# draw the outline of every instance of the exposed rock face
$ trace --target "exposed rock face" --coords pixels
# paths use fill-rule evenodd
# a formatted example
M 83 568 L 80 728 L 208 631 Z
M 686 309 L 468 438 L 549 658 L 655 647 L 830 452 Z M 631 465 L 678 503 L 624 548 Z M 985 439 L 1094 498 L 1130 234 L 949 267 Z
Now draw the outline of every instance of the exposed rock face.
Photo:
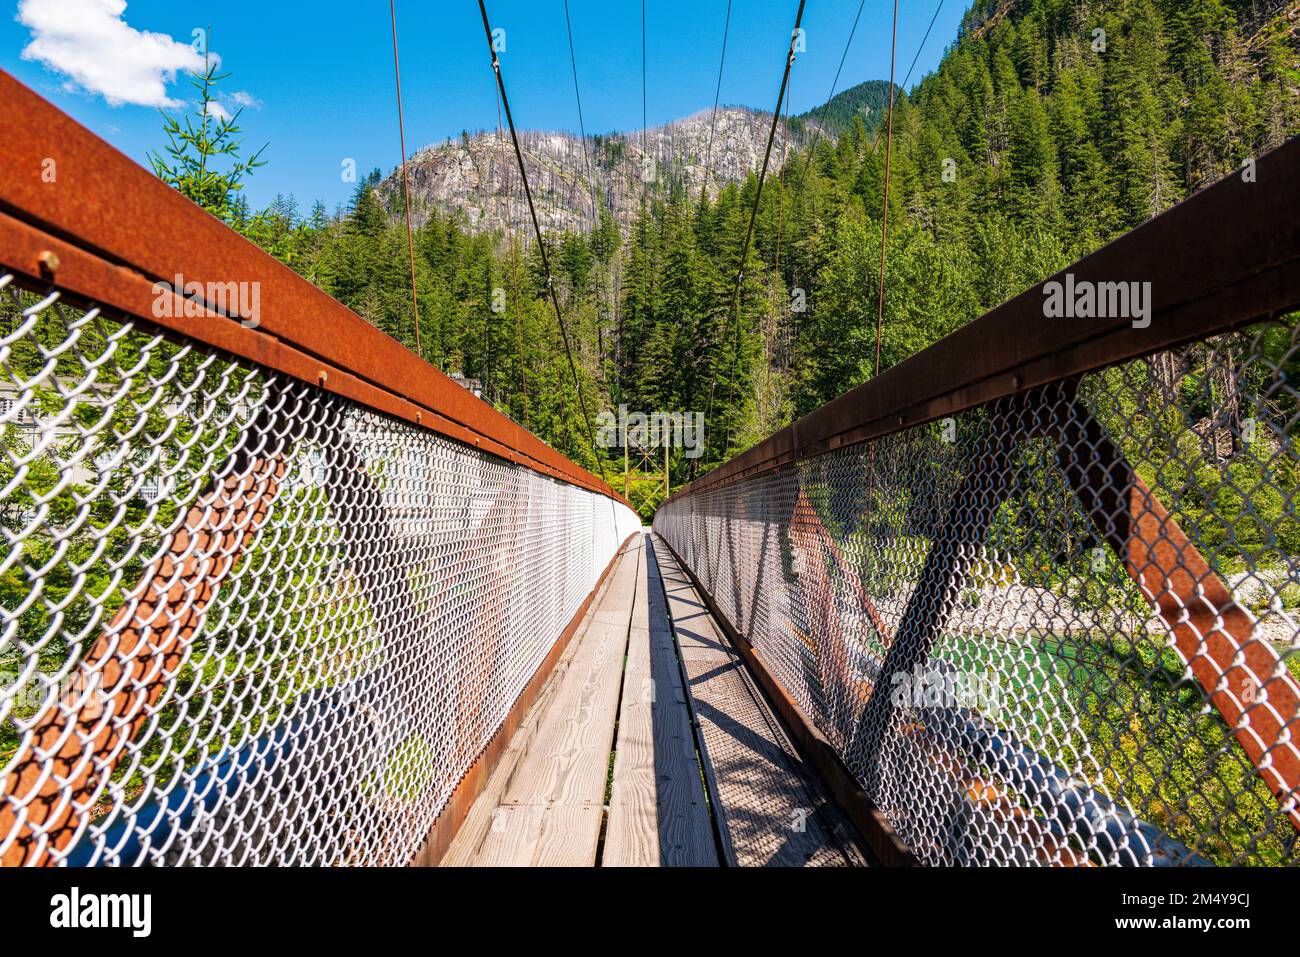
M 540 222 L 544 231 L 591 229 L 602 206 L 609 208 L 622 227 L 630 225 L 648 184 L 650 195 L 671 196 L 680 191 L 696 196 L 708 181 L 710 196 L 727 183 L 738 181 L 761 165 L 772 114 L 738 107 L 719 107 L 710 149 L 712 109 L 647 131 L 582 137 L 570 133 L 519 131 L 520 144 Z M 413 220 L 422 224 L 430 209 L 462 214 L 472 230 L 500 230 L 509 222 L 513 229 L 531 231 L 526 201 L 508 131 L 501 137 L 494 129 L 418 150 L 409 163 Z M 788 138 L 784 119 L 778 125 L 770 172 L 778 169 L 784 150 L 802 145 L 814 132 L 809 124 L 793 124 Z M 401 196 L 401 171 L 399 167 L 379 184 L 380 193 L 395 200 Z

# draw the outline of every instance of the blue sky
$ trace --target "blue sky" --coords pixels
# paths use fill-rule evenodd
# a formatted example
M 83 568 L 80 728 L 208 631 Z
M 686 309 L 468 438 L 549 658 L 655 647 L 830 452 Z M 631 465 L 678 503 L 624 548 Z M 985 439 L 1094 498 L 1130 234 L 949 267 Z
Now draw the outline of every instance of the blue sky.
M 210 28 L 210 46 L 231 76 L 223 85 L 226 106 L 249 102 L 242 119 L 248 148 L 267 143 L 267 164 L 247 183 L 253 206 L 265 206 L 277 193 L 294 194 L 304 211 L 318 197 L 332 208 L 352 194 L 340 174 L 344 159 L 355 159 L 358 170 L 390 169 L 400 162 L 388 3 L 378 0 L 223 0 L 219 3 L 151 0 L 0 0 L 10 11 L 0 19 L 0 66 L 142 164 L 148 149 L 162 146 L 158 103 L 178 105 L 194 98 L 184 76 L 167 72 L 189 61 L 195 28 Z M 496 127 L 494 83 L 476 0 L 396 0 L 408 152 L 467 130 Z M 516 122 L 521 128 L 578 129 L 562 0 L 489 0 L 492 23 L 507 30 L 503 69 Z M 712 106 L 727 0 L 647 0 L 647 110 L 650 124 L 665 122 Z M 641 3 L 637 0 L 569 0 L 587 133 L 638 128 L 641 124 Z M 797 2 L 793 0 L 733 0 L 721 102 L 771 109 Z M 826 99 L 858 6 L 857 0 L 811 0 L 806 7 L 807 52 L 797 58 L 792 75 L 792 109 L 798 113 Z M 885 0 L 867 0 L 838 88 L 888 76 L 891 5 Z M 901 0 L 899 13 L 898 74 L 900 83 L 940 0 Z M 946 0 L 920 57 L 911 85 L 936 65 L 955 34 L 969 0 Z

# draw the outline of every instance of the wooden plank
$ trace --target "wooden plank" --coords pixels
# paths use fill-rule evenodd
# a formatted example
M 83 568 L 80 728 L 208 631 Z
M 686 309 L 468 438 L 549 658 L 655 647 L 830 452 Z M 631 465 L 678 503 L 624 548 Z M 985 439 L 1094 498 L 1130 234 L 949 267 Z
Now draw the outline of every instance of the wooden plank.
M 669 610 L 687 678 L 687 689 L 699 731 L 701 756 L 727 863 L 738 866 L 851 866 L 867 862 L 827 793 L 804 763 L 766 700 L 750 679 L 738 654 L 707 611 L 700 615 L 704 603 L 673 555 L 656 537 L 655 555 L 663 572 Z
M 626 549 L 593 606 L 571 648 L 511 742 L 443 860 L 446 866 L 593 866 L 599 839 L 603 797 L 641 548 Z
M 616 748 L 613 785 L 601 866 L 716 866 L 718 862 L 713 830 L 701 779 L 684 686 L 667 616 L 660 572 L 647 534 L 636 584 Z
M 598 586 L 584 608 L 582 617 L 573 623 L 573 635 L 546 674 L 532 701 L 510 731 L 498 754 L 494 755 L 487 781 L 476 791 L 469 808 L 447 842 L 446 852 L 425 862 L 441 866 L 468 866 L 473 863 L 476 847 L 483 839 L 492 823 L 497 804 L 484 795 L 502 795 L 526 746 L 536 733 L 537 727 L 556 694 L 597 608 L 601 607 L 627 552 L 634 550 L 641 537 L 633 536 L 625 542 L 602 576 Z
M 508 804 L 591 804 L 602 807 L 607 777 L 638 568 L 643 555 L 635 546 L 626 554 L 614 576 L 608 593 L 597 607 L 564 682 L 539 728 L 535 739 L 507 787 L 502 802 Z
M 676 561 L 662 544 L 654 552 L 658 563 L 665 593 L 666 611 L 679 652 L 684 660 L 695 659 L 726 661 L 732 656 L 730 647 L 689 578 Z
M 761 688 L 767 700 L 782 719 L 784 728 L 798 743 L 799 752 L 835 801 L 844 822 L 843 828 L 836 827 L 837 833 L 846 833 L 845 846 L 863 841 L 871 854 L 870 864 L 911 867 L 919 863 L 910 849 L 905 846 L 885 816 L 866 795 L 857 781 L 844 765 L 835 749 L 777 678 L 761 654 L 731 627 L 729 623 L 710 602 L 707 595 L 702 595 L 715 616 L 715 621 L 748 666 L 750 675 Z M 655 542 L 676 559 L 679 569 L 683 567 L 669 544 L 657 536 Z M 691 573 L 683 568 L 689 579 Z
M 602 807 L 615 724 L 623 658 L 627 644 L 627 625 L 616 626 L 593 621 L 550 708 L 506 788 L 502 804 L 586 804 Z
M 491 811 L 491 822 L 473 857 L 472 866 L 506 867 L 515 866 L 570 866 L 587 867 L 594 866 L 602 812 L 599 806 L 571 806 L 543 804 L 500 805 Z
M 498 759 L 479 797 L 475 800 L 438 866 L 470 866 L 475 863 L 479 848 L 494 824 L 500 827 L 499 814 L 499 797 L 504 791 L 529 743 L 536 734 L 538 725 L 558 692 L 564 676 L 585 632 L 585 625 L 554 668 L 551 675 Z

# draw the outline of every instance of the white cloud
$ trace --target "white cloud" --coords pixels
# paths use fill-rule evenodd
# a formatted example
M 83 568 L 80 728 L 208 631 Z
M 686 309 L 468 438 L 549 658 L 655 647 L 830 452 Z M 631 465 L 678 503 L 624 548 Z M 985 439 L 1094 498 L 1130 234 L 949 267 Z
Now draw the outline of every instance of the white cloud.
M 24 59 L 37 61 L 69 78 L 75 88 L 102 95 L 112 105 L 130 104 L 173 108 L 184 104 L 168 95 L 167 88 L 181 71 L 203 70 L 203 57 L 192 46 L 164 34 L 137 30 L 124 21 L 126 0 L 19 0 L 17 20 L 31 30 L 33 39 L 21 53 Z
M 261 109 L 262 103 L 250 94 L 245 91 L 236 91 L 230 96 L 236 105 L 242 108 Z
M 206 112 L 219 122 L 224 122 L 231 119 L 231 113 L 220 103 L 215 100 L 211 100 L 207 105 Z

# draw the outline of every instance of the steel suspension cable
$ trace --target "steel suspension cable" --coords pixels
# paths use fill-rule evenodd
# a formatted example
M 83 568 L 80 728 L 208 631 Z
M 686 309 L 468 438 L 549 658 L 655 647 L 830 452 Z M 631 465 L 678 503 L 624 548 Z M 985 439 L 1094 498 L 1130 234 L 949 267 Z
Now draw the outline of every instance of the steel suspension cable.
M 897 0 L 894 0 L 891 47 L 890 94 L 887 128 L 886 164 L 883 190 L 882 233 L 880 275 L 878 294 L 878 310 L 875 345 L 875 358 L 873 378 L 879 376 L 880 370 L 887 242 L 889 186 L 890 182 L 890 162 L 892 150 L 892 125 L 894 94 L 894 80 L 897 28 Z M 874 479 L 877 442 L 871 442 L 868 447 L 867 486 L 864 523 L 866 549 L 872 546 L 872 519 L 874 499 Z
M 593 190 L 592 200 L 593 228 L 598 217 L 598 205 L 595 194 L 595 180 L 587 142 L 576 62 L 576 58 L 569 9 L 568 0 L 564 0 L 564 11 L 571 65 L 585 165 L 589 182 Z
M 940 0 L 912 60 L 901 88 L 905 91 L 908 83 L 925 45 L 930 35 L 944 4 L 944 0 Z
M 882 235 L 877 326 L 876 333 L 874 375 L 879 375 L 880 369 L 884 301 L 889 192 L 890 182 L 892 147 L 892 124 L 894 101 L 894 77 L 897 31 L 897 14 L 898 2 L 894 0 L 893 7 L 893 22 L 891 46 L 890 88 L 889 109 L 887 119 L 885 174 L 883 192 Z
M 595 434 L 566 326 L 560 306 L 550 265 L 549 258 L 537 215 L 516 128 L 512 116 L 499 59 L 493 44 L 492 31 L 484 0 L 478 1 L 491 60 L 522 180 L 546 280 L 546 284 L 557 320 L 580 407 L 586 426 L 592 457 L 605 478 L 605 467 L 595 440 Z
M 641 7 L 642 39 L 642 99 L 643 115 L 642 136 L 644 153 L 648 127 L 647 114 L 647 41 L 646 18 L 646 1 L 642 0 Z
M 513 224 L 513 206 L 509 175 L 509 170 L 500 92 L 494 84 L 498 115 L 498 138 L 501 150 L 500 163 L 503 205 L 505 209 L 505 225 L 510 261 L 512 301 L 517 339 L 517 361 L 523 407 L 524 428 L 529 428 L 529 410 L 526 369 L 521 317 L 519 307 L 518 261 Z
M 908 83 L 930 34 L 944 5 L 944 0 L 940 0 L 929 24 L 916 51 L 900 89 L 906 92 Z M 872 143 L 873 156 L 878 148 L 880 138 L 879 130 L 877 130 Z
M 826 103 L 834 98 L 842 71 L 864 8 L 866 0 L 861 0 L 837 68 Z M 814 129 L 813 138 L 807 149 L 807 160 L 804 166 L 795 192 L 801 192 L 808 168 L 813 160 L 813 151 L 822 132 L 822 127 L 819 123 Z
M 763 162 L 760 169 L 755 196 L 741 250 L 733 299 L 733 324 L 735 331 L 728 387 L 729 402 L 734 393 L 736 365 L 738 359 L 740 334 L 739 303 L 744 276 L 744 269 L 750 247 L 766 174 L 769 166 L 772 149 L 792 66 L 806 0 L 800 0 L 791 34 L 781 82 L 766 144 Z M 711 414 L 717 379 L 715 370 L 706 407 L 705 420 L 707 422 Z M 724 457 L 730 446 L 730 420 L 725 426 L 723 451 Z M 697 458 L 693 463 L 693 470 L 698 462 Z
M 781 270 L 781 258 L 783 234 L 785 194 L 785 176 L 791 132 L 790 119 L 792 85 L 787 91 L 785 101 L 785 135 L 782 146 L 782 153 L 778 176 L 777 225 L 775 249 L 775 272 L 778 285 L 784 293 L 785 285 Z M 765 395 L 771 384 L 771 373 L 772 357 L 765 330 L 764 335 L 764 385 Z M 776 338 L 776 327 L 780 313 L 779 305 L 772 315 L 772 337 Z M 760 424 L 766 421 L 762 416 L 762 407 L 760 402 Z
M 390 16 L 392 31 L 397 104 L 399 117 L 399 135 L 402 157 L 403 186 L 411 279 L 411 288 L 416 340 L 416 351 L 423 359 L 416 285 L 416 276 L 410 204 L 409 181 L 407 166 L 407 156 L 404 139 L 404 123 L 398 54 L 398 42 L 395 9 L 395 0 L 390 0 Z
M 650 180 L 645 175 L 645 161 L 650 158 L 648 148 L 648 114 L 647 109 L 648 89 L 647 54 L 648 44 L 646 2 L 642 0 L 641 6 L 642 48 L 642 105 L 643 121 L 641 131 L 642 165 L 642 200 L 640 216 L 642 223 L 640 244 L 642 253 L 641 270 L 642 292 L 645 298 L 641 300 L 642 321 L 654 298 L 655 272 L 648 253 L 650 205 L 652 201 L 650 195 Z M 657 179 L 658 170 L 656 157 L 652 168 Z
M 901 87 L 905 91 L 908 83 L 925 45 L 944 5 L 944 0 L 940 0 L 913 58 Z M 849 35 L 827 102 L 834 97 L 840 75 L 861 14 L 866 0 L 862 0 Z M 807 158 L 801 171 L 796 191 L 801 191 L 809 168 L 813 161 L 813 150 L 821 136 L 822 129 L 819 125 L 814 130 L 813 138 L 806 150 Z M 873 156 L 877 150 L 880 138 L 878 127 L 873 135 L 872 146 Z
M 784 214 L 785 188 L 785 172 L 788 156 L 791 135 L 790 116 L 790 106 L 792 95 L 792 90 L 787 90 L 785 101 L 785 134 L 782 145 L 781 159 L 778 176 L 778 212 L 775 254 L 775 267 L 779 279 L 780 269 Z
M 646 1 L 642 0 L 641 7 L 642 42 L 642 109 L 643 119 L 641 131 L 642 147 L 642 163 L 649 157 L 648 144 L 648 116 L 647 101 L 648 97 L 647 66 L 647 49 L 648 45 L 647 32 Z M 650 182 L 643 174 L 643 200 L 648 204 L 648 198 Z M 656 154 L 653 168 L 656 180 L 658 176 L 658 148 L 656 144 Z
M 732 3 L 728 0 L 720 58 L 717 82 L 715 88 L 715 98 L 712 110 L 709 138 L 706 152 L 705 179 L 704 187 L 707 196 L 707 187 L 712 176 L 712 155 L 716 126 L 716 121 L 720 99 L 720 92 L 729 33 L 729 26 Z
M 643 214 L 648 205 L 648 199 L 650 182 L 644 175 L 644 164 L 649 155 L 648 151 L 647 68 L 647 32 L 646 1 L 642 0 L 641 4 L 642 50 L 642 111 L 643 119 L 641 131 L 642 151 Z M 658 171 L 656 157 L 656 164 L 653 168 L 657 179 Z

